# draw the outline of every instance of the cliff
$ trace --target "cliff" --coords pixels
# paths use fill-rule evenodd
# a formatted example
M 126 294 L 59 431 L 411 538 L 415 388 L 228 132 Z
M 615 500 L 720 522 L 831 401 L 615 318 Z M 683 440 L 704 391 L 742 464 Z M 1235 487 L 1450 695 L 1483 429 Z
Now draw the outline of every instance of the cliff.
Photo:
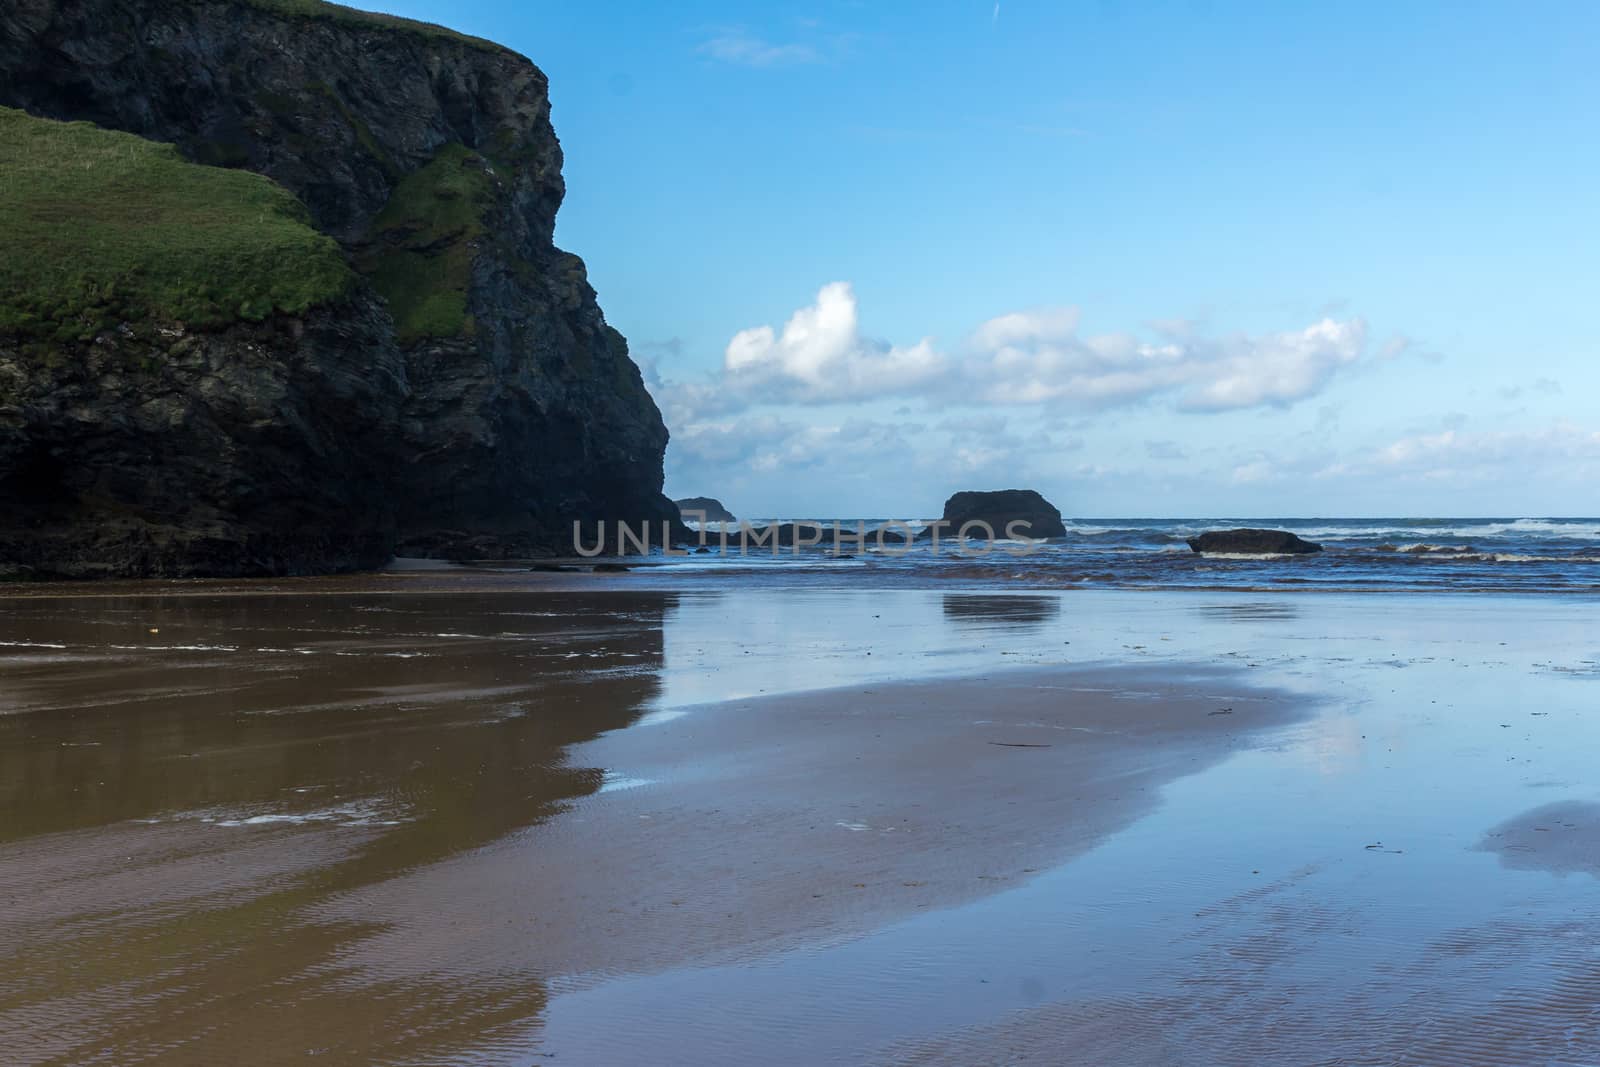
M 515 52 L 439 28 L 301 0 L 14 0 L 0 11 L 0 104 L 46 119 L 84 121 L 176 148 L 162 180 L 136 175 L 154 190 L 178 179 L 215 229 L 196 237 L 179 204 L 157 212 L 97 167 L 60 165 L 105 188 L 78 192 L 80 212 L 61 190 L 0 188 L 0 212 L 61 223 L 62 233 L 32 235 L 50 271 L 0 277 L 0 560 L 43 574 L 213 574 L 290 573 L 372 565 L 395 550 L 451 556 L 516 555 L 565 547 L 573 519 L 675 519 L 675 509 L 660 493 L 666 431 L 619 334 L 605 323 L 581 261 L 552 244 L 564 188 L 545 75 Z M 248 171 L 298 203 L 273 215 L 273 244 L 251 228 L 269 191 L 224 188 L 220 178 Z M 40 144 L 89 128 L 51 126 Z M 94 241 L 55 239 L 96 226 Z M 46 211 L 16 197 L 50 198 Z

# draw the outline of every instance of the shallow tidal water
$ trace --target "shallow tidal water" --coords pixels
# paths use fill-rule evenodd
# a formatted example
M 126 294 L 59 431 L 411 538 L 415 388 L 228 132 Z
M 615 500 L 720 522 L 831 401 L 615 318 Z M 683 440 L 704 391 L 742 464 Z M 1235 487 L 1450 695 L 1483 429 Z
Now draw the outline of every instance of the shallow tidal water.
M 1590 597 L 848 588 L 769 584 L 672 590 L 654 578 L 635 589 L 351 592 L 309 582 L 302 595 L 152 593 L 6 600 L 0 620 L 0 1058 L 9 1063 L 161 1062 L 625 1063 L 890 1062 L 1590 1064 L 1600 1062 L 1600 644 Z M 1207 732 L 1175 739 L 1070 711 L 1074 701 L 1127 709 L 1127 723 L 1178 706 Z M 1030 692 L 1060 684 L 1062 712 L 1020 714 L 1019 678 Z M 1080 741 L 1094 759 L 1066 763 Z

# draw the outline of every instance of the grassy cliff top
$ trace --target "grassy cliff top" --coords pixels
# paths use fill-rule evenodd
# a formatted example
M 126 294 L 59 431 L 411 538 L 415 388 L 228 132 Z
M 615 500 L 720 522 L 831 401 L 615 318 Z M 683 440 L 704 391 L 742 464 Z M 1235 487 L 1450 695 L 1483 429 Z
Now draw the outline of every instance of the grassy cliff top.
M 166 320 L 207 328 L 240 319 L 259 320 L 276 311 L 298 313 L 347 293 L 353 277 L 336 242 L 312 228 L 302 203 L 263 175 L 189 164 L 173 147 L 83 123 L 60 123 L 0 107 L 0 232 L 6 235 L 7 254 L 0 258 L 0 333 L 63 341 L 88 337 L 119 321 Z
M 337 23 L 369 28 L 377 27 L 409 32 L 427 38 L 440 38 L 458 41 L 481 50 L 507 53 L 511 51 L 498 43 L 464 34 L 439 25 L 317 0 L 241 0 L 249 6 L 288 16 L 321 19 Z

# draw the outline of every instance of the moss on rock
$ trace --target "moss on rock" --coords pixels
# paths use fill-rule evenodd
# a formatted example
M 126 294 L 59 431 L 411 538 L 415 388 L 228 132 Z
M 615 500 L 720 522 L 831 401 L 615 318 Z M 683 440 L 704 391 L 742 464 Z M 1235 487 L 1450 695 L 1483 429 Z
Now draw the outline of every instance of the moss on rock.
M 397 338 L 402 344 L 461 336 L 471 329 L 467 298 L 476 246 L 485 236 L 484 214 L 494 201 L 496 179 L 488 160 L 459 143 L 442 146 L 429 163 L 401 180 L 374 222 L 370 243 L 359 259 L 359 266 L 388 303 L 396 322 Z
M 9 254 L 0 258 L 0 332 L 36 340 L 63 341 L 87 338 L 118 322 L 175 321 L 204 329 L 242 319 L 258 321 L 277 311 L 296 314 L 347 295 L 354 278 L 336 241 L 312 228 L 302 203 L 263 175 L 187 163 L 172 146 L 80 122 L 61 123 L 0 107 L 0 232 L 6 233 Z

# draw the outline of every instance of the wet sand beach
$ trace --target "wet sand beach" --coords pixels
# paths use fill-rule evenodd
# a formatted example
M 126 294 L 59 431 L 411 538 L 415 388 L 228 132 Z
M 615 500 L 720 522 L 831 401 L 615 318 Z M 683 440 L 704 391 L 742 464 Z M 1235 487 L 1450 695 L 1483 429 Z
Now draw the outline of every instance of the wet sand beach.
M 1600 1061 L 1599 889 L 1592 691 L 1600 672 L 1587 599 L 849 588 L 847 583 L 677 583 L 668 577 L 552 574 L 76 589 L 6 598 L 0 624 L 0 1054 L 6 1063 L 884 1063 L 1584 1063 Z
M 573 751 L 578 761 L 622 769 L 601 788 L 607 795 L 569 823 L 532 827 L 510 841 L 349 895 L 338 910 L 340 918 L 379 917 L 390 931 L 366 944 L 353 961 L 371 969 L 436 970 L 450 974 L 540 973 L 550 977 L 659 971 L 689 961 L 752 958 L 819 939 L 861 935 L 916 910 L 947 907 L 981 897 L 1083 851 L 1153 807 L 1162 784 L 1212 763 L 1293 714 L 1288 702 L 1223 672 L 1203 675 L 1158 668 L 1140 672 L 1058 669 L 929 682 L 891 682 L 685 708 L 676 724 L 608 734 Z M 511 899 L 501 887 L 521 884 L 523 892 Z

